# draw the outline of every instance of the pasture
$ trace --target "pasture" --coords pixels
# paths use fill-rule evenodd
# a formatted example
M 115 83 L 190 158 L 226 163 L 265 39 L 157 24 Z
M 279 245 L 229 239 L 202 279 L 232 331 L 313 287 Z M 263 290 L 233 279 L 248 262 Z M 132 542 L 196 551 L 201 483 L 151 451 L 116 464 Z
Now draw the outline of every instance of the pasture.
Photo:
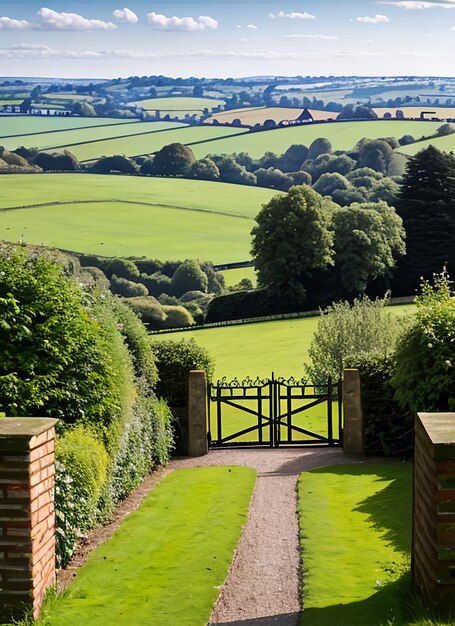
M 238 268 L 223 270 L 220 272 L 224 277 L 225 281 L 225 285 L 228 287 L 233 286 L 239 283 L 242 279 L 247 278 L 251 280 L 254 286 L 257 281 L 256 273 L 253 267 L 244 267 L 242 268 Z
M 180 260 L 186 258 L 210 259 L 216 263 L 241 261 L 249 259 L 250 235 L 254 217 L 265 203 L 275 194 L 272 190 L 196 180 L 76 174 L 44 174 L 35 176 L 2 175 L 2 198 L 0 202 L 0 238 L 12 241 L 23 240 L 28 243 L 52 246 L 74 251 L 110 256 L 144 256 L 166 260 Z
M 255 159 L 269 151 L 282 155 L 292 144 L 304 144 L 308 146 L 317 138 L 324 137 L 330 140 L 334 150 L 345 150 L 353 148 L 361 138 L 400 137 L 408 133 L 415 137 L 428 136 L 434 133 L 441 124 L 440 122 L 401 121 L 380 121 L 361 121 L 308 124 L 259 132 L 252 132 L 235 137 L 227 137 L 208 143 L 202 143 L 190 146 L 198 159 L 210 153 L 215 154 L 228 154 L 246 152 Z
M 303 111 L 303 107 L 292 108 L 280 107 L 259 107 L 257 108 L 242 108 L 213 114 L 213 115 L 204 122 L 211 125 L 216 119 L 219 123 L 226 124 L 230 124 L 234 119 L 239 119 L 243 125 L 253 126 L 258 123 L 262 124 L 267 120 L 272 120 L 278 123 L 284 120 L 296 120 Z M 312 114 L 314 119 L 319 121 L 338 118 L 339 113 L 327 111 L 320 111 L 309 109 L 310 113 Z
M 94 161 L 104 155 L 124 154 L 128 156 L 146 155 L 159 150 L 164 146 L 175 142 L 187 144 L 191 146 L 200 144 L 207 145 L 206 149 L 202 150 L 204 157 L 210 150 L 209 146 L 221 138 L 234 136 L 245 132 L 245 129 L 207 126 L 188 126 L 174 122 L 147 122 L 151 129 L 153 124 L 173 124 L 170 128 L 158 133 L 151 132 L 144 134 L 115 137 L 99 141 L 90 142 L 90 136 L 87 132 L 85 139 L 79 143 L 67 148 L 82 162 Z M 59 144 L 62 150 L 66 147 Z
M 129 124 L 123 124 L 115 123 L 98 126 L 63 130 L 57 133 L 52 133 L 46 132 L 29 135 L 26 137 L 11 137 L 0 140 L 6 149 L 13 150 L 20 145 L 24 145 L 27 147 L 36 147 L 42 150 L 55 150 L 66 148 L 73 152 L 83 143 L 104 142 L 104 141 L 124 137 L 134 137 L 137 135 L 145 135 L 166 130 L 176 129 L 184 127 L 183 124 L 172 122 L 136 122 Z
M 137 120 L 110 118 L 94 118 L 71 116 L 51 116 L 44 115 L 40 116 L 0 116 L 0 144 L 3 145 L 4 138 L 11 137 L 20 137 L 19 141 L 24 143 L 23 136 L 32 134 L 64 131 L 70 129 L 81 129 L 107 125 L 116 125 L 133 123 Z
M 153 111 L 160 110 L 164 114 L 169 111 L 173 111 L 187 113 L 198 112 L 202 113 L 206 107 L 211 112 L 215 107 L 225 105 L 224 100 L 211 98 L 197 97 L 160 97 L 156 98 L 151 98 L 143 100 L 138 100 L 128 103 L 131 105 L 135 105 L 143 108 L 147 111 Z
M 413 156 L 422 150 L 432 145 L 442 151 L 447 152 L 455 152 L 455 133 L 452 134 L 443 137 L 439 137 L 417 142 L 417 143 L 404 146 L 399 148 L 399 152 L 408 156 Z

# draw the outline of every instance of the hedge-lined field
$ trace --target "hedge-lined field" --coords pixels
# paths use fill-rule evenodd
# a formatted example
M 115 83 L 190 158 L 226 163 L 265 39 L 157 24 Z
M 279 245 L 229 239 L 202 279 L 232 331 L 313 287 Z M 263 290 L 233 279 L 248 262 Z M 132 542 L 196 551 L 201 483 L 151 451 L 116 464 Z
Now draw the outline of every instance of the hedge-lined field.
M 181 143 L 190 145 L 202 143 L 206 148 L 202 150 L 204 156 L 211 151 L 211 143 L 224 137 L 231 137 L 245 132 L 245 129 L 207 126 L 188 126 L 170 122 L 173 127 L 160 133 L 134 136 L 134 135 L 115 138 L 97 142 L 91 142 L 89 132 L 83 143 L 67 148 L 81 161 L 91 161 L 99 158 L 104 155 L 124 154 L 128 156 L 146 155 L 156 151 L 171 143 Z M 163 124 L 163 122 L 151 122 L 148 124 Z
M 88 142 L 102 142 L 104 145 L 104 140 L 126 137 L 133 137 L 139 134 L 152 133 L 172 129 L 178 129 L 184 127 L 184 125 L 176 122 L 136 122 L 128 124 L 120 124 L 114 120 L 114 123 L 91 127 L 70 129 L 55 133 L 44 132 L 42 133 L 31 134 L 25 137 L 18 136 L 14 136 L 0 140 L 2 145 L 9 150 L 13 150 L 22 145 L 29 147 L 35 147 L 41 149 L 49 149 L 65 147 L 73 152 L 77 151 L 79 145 Z
M 230 123 L 236 119 L 240 119 L 241 123 L 245 125 L 253 125 L 257 123 L 262 124 L 267 120 L 271 119 L 278 123 L 283 120 L 296 120 L 303 111 L 303 107 L 258 107 L 256 108 L 245 108 L 237 109 L 216 113 L 206 120 L 206 124 L 211 124 L 215 120 L 223 124 Z M 318 120 L 337 119 L 339 112 L 310 110 L 314 120 Z
M 429 147 L 431 145 L 442 151 L 447 152 L 451 152 L 455 151 L 455 132 L 453 134 L 446 136 L 435 138 L 404 146 L 399 149 L 399 152 L 410 156 L 414 156 L 418 152 Z
M 184 113 L 201 112 L 206 108 L 210 110 L 216 107 L 224 104 L 224 100 L 218 99 L 199 97 L 160 97 L 156 98 L 151 98 L 143 100 L 138 100 L 128 103 L 131 105 L 136 105 L 149 111 L 154 110 L 160 110 L 164 114 L 169 111 L 179 111 Z
M 48 116 L 44 114 L 41 116 L 0 116 L 0 145 L 4 145 L 2 140 L 6 137 L 10 137 L 22 135 L 60 131 L 79 128 L 88 128 L 99 126 L 118 124 L 129 124 L 138 121 L 134 119 L 105 118 L 93 117 L 94 118 L 71 116 Z M 21 137 L 22 145 L 26 139 Z
M 193 338 L 198 344 L 206 348 L 215 360 L 215 380 L 224 376 L 228 379 L 250 377 L 270 377 L 273 370 L 276 376 L 301 378 L 304 374 L 303 364 L 308 361 L 308 349 L 317 326 L 319 315 L 308 318 L 301 318 L 249 324 L 226 326 L 159 335 L 153 335 L 152 340 L 156 338 L 176 341 Z M 413 312 L 414 305 L 400 305 L 389 308 L 392 313 L 401 316 Z
M 410 134 L 416 138 L 431 135 L 441 126 L 441 122 L 399 121 L 359 121 L 312 124 L 307 124 L 285 128 L 274 129 L 269 131 L 255 132 L 198 145 L 190 146 L 198 159 L 210 153 L 216 154 L 223 153 L 230 154 L 244 151 L 254 158 L 258 158 L 268 151 L 280 154 L 284 153 L 291 144 L 303 144 L 308 145 L 317 138 L 324 137 L 330 140 L 334 150 L 346 150 L 352 148 L 362 138 L 394 137 L 399 138 L 406 134 Z
M 194 180 L 75 174 L 44 174 L 32 176 L 3 175 L 0 208 L 28 206 L 28 208 L 0 212 L 0 238 L 15 241 L 21 239 L 29 243 L 47 245 L 80 252 L 94 253 L 107 256 L 144 256 L 166 260 L 178 260 L 188 258 L 210 259 L 216 263 L 241 261 L 249 259 L 250 235 L 254 217 L 261 208 L 275 193 L 266 189 Z

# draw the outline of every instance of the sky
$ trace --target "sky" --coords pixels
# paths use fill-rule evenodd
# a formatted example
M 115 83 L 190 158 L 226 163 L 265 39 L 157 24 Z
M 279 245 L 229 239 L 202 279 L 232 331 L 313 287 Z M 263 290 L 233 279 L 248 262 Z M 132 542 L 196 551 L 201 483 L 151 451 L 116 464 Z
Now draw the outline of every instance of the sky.
M 412 75 L 453 76 L 455 51 L 455 0 L 119 0 L 0 0 L 0 75 L 79 78 L 112 78 L 121 76 L 162 74 L 170 76 L 231 77 L 266 75 L 336 76 L 340 75 L 381 76 Z

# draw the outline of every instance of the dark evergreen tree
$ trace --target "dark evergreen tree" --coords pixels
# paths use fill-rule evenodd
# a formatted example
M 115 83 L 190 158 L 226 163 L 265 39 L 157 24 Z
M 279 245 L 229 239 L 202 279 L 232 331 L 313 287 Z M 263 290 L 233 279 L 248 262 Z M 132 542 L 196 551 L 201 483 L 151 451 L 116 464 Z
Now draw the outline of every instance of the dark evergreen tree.
M 455 156 L 440 151 L 433 146 L 429 146 L 410 159 L 396 207 L 397 213 L 402 217 L 407 237 L 407 254 L 400 263 L 395 279 L 395 292 L 405 294 L 413 294 L 420 284 L 421 278 L 430 279 L 434 273 L 439 273 L 446 264 L 450 274 L 455 275 Z

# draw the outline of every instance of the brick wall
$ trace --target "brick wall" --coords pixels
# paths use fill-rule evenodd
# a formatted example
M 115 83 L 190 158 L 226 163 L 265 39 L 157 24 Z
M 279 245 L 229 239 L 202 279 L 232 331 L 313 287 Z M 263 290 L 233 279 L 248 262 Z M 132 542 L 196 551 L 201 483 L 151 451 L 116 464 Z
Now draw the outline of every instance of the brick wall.
M 422 414 L 417 415 L 414 472 L 414 497 L 412 566 L 414 583 L 430 601 L 452 606 L 455 610 L 455 414 Z
M 32 610 L 35 618 L 39 615 L 44 593 L 55 580 L 55 542 L 53 497 L 55 466 L 54 461 L 55 420 L 36 418 L 0 419 L 0 619 L 8 622 L 11 616 L 21 617 L 25 611 Z

